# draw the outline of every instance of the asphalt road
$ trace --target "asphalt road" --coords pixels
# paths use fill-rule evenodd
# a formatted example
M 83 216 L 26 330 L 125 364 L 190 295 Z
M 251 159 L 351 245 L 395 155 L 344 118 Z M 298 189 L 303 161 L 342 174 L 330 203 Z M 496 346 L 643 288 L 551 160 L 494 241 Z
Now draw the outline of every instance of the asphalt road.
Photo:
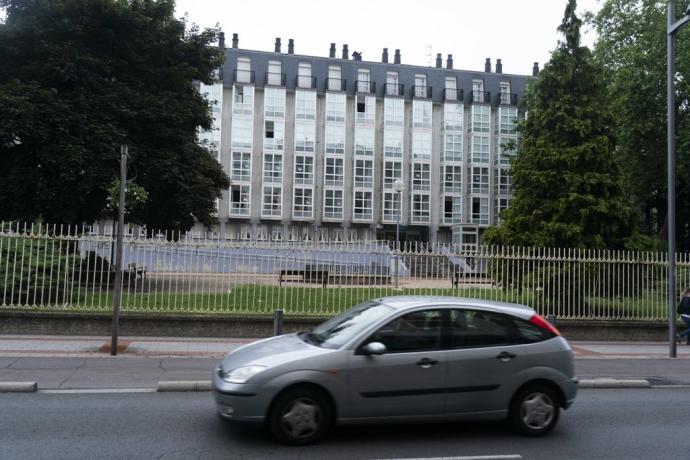
M 690 391 L 682 388 L 658 389 L 630 390 L 582 390 L 574 406 L 564 414 L 558 427 L 548 437 L 536 439 L 521 438 L 511 434 L 503 423 L 410 425 L 339 428 L 320 445 L 295 448 L 278 445 L 261 429 L 242 428 L 227 424 L 216 418 L 210 393 L 30 394 L 1 394 L 0 400 L 0 458 L 4 460 L 21 459 L 81 459 L 85 458 L 180 459 L 258 459 L 263 458 L 298 459 L 398 459 L 446 457 L 452 458 L 517 459 L 669 459 L 688 458 L 690 439 L 687 421 L 690 409 Z

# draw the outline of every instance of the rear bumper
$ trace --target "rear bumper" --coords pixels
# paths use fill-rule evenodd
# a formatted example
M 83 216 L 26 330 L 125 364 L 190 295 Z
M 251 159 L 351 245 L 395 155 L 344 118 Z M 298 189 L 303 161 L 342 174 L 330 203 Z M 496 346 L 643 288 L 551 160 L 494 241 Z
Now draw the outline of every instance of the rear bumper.
M 573 403 L 577 394 L 579 380 L 575 377 L 568 379 L 561 382 L 560 385 L 564 395 L 564 408 L 568 409 Z

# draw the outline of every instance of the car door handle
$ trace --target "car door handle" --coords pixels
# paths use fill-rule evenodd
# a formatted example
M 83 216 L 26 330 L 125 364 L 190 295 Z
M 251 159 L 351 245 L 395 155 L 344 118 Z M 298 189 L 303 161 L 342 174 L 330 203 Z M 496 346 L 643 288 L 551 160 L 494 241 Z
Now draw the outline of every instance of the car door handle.
M 428 358 L 424 358 L 415 363 L 419 366 L 423 368 L 428 368 L 434 365 L 438 364 L 438 360 L 436 360 Z
M 507 362 L 511 360 L 516 357 L 516 355 L 505 351 L 503 351 L 496 356 L 496 358 L 503 362 Z

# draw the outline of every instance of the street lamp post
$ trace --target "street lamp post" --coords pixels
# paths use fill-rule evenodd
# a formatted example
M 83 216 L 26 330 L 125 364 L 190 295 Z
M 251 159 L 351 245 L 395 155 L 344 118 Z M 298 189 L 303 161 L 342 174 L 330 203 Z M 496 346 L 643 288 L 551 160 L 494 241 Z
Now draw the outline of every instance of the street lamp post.
M 668 208 L 667 212 L 668 230 L 668 291 L 669 313 L 669 351 L 670 357 L 676 357 L 676 345 L 675 336 L 676 332 L 675 321 L 675 305 L 677 301 L 676 288 L 676 262 L 675 258 L 676 242 L 675 190 L 675 98 L 674 89 L 675 61 L 674 34 L 690 22 L 690 5 L 686 10 L 684 16 L 676 22 L 674 0 L 669 0 L 667 6 L 668 10 L 667 43 L 667 183 L 668 195 L 667 202 Z
M 395 262 L 396 260 L 395 279 L 395 288 L 398 289 L 399 287 L 399 276 L 400 254 L 400 244 L 399 235 L 400 225 L 402 217 L 402 195 L 405 189 L 405 183 L 399 179 L 394 182 L 393 187 L 398 194 L 399 201 L 398 206 L 398 213 L 396 225 L 396 255 Z

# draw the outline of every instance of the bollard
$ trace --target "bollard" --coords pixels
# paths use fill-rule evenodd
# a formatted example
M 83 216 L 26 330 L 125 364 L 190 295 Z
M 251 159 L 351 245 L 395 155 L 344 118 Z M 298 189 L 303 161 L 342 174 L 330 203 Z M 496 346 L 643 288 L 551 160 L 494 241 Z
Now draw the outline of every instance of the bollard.
M 283 309 L 278 309 L 276 310 L 275 311 L 274 318 L 274 322 L 273 335 L 275 336 L 282 335 L 283 333 Z

